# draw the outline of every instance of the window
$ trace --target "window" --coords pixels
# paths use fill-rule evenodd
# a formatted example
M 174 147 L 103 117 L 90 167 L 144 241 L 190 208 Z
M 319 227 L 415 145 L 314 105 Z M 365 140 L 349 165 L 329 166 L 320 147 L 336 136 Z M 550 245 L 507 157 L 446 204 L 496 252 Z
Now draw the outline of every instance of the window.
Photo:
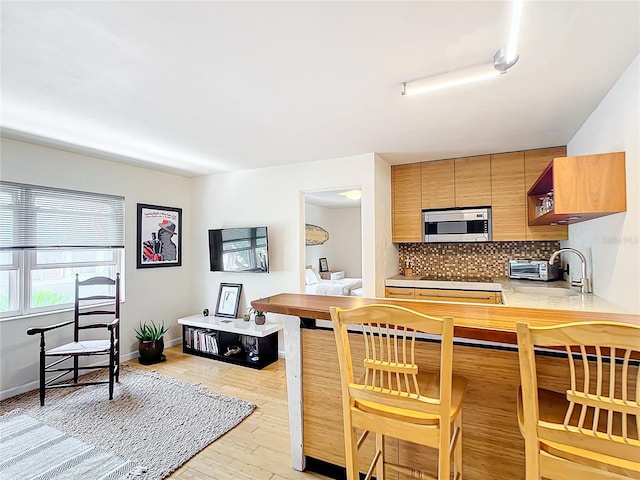
M 115 277 L 116 273 L 123 273 L 124 261 L 124 197 L 5 182 L 0 182 L 0 224 L 4 225 L 0 232 L 0 318 L 47 312 L 72 308 L 74 301 L 74 283 L 76 274 L 83 278 L 99 275 Z

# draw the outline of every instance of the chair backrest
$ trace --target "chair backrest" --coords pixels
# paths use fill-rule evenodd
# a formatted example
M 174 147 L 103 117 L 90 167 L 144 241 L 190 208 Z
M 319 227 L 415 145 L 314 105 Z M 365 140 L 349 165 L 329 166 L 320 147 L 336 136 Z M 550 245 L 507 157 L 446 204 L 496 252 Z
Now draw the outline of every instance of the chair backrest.
M 569 324 L 553 327 L 531 327 L 524 323 L 518 323 L 517 328 L 522 390 L 525 437 L 530 439 L 559 447 L 566 446 L 576 449 L 614 457 L 639 464 L 640 391 L 638 387 L 638 363 L 640 347 L 640 326 L 610 322 L 590 322 Z M 566 395 L 566 406 L 556 422 L 540 418 L 538 382 L 534 346 L 543 347 L 564 348 L 568 360 L 568 374 Z
M 81 281 L 78 274 L 76 274 L 75 286 L 74 323 L 74 341 L 79 341 L 79 331 L 85 329 L 96 328 L 97 324 L 81 324 L 81 318 L 85 316 L 102 315 L 109 315 L 111 320 L 120 319 L 120 275 L 118 272 L 115 279 L 103 276 L 97 276 Z M 113 309 L 105 309 L 102 305 L 98 308 L 94 309 L 85 309 L 83 307 L 102 302 L 109 303 L 113 303 Z M 116 337 L 120 330 L 117 327 Z M 110 292 L 105 295 L 105 291 Z
M 362 401 L 392 408 L 415 409 L 419 402 L 421 411 L 443 421 L 450 416 L 452 370 L 453 318 L 439 318 L 430 317 L 405 308 L 391 305 L 374 304 L 348 310 L 330 307 L 337 346 L 340 366 L 343 401 L 352 403 Z M 439 394 L 430 395 L 420 390 L 418 379 L 420 368 L 416 361 L 416 340 L 419 333 L 439 336 L 441 340 L 440 365 L 432 366 L 439 374 Z M 356 326 L 355 331 L 361 332 L 364 343 L 363 375 L 358 380 L 354 378 L 352 351 L 348 326 Z

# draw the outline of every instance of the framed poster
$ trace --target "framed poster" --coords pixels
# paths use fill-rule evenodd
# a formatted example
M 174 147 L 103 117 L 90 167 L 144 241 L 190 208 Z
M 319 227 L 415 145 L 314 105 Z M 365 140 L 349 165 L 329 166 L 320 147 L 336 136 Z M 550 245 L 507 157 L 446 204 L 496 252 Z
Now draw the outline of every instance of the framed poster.
M 242 284 L 221 283 L 215 312 L 215 317 L 220 317 L 237 318 L 237 314 L 239 305 L 242 287 Z
M 137 268 L 147 268 L 177 266 L 181 266 L 182 260 L 182 209 L 144 204 L 137 204 Z

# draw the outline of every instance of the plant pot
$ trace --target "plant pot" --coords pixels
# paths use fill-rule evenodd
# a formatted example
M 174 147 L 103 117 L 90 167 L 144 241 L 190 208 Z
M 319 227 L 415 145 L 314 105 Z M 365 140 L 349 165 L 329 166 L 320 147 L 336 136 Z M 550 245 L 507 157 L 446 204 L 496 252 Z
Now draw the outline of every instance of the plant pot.
M 148 365 L 164 361 L 167 358 L 163 355 L 164 343 L 162 338 L 157 340 L 139 341 L 139 363 L 146 365 Z
M 265 315 L 256 315 L 255 318 L 255 323 L 258 325 L 262 325 L 266 323 L 266 319 Z

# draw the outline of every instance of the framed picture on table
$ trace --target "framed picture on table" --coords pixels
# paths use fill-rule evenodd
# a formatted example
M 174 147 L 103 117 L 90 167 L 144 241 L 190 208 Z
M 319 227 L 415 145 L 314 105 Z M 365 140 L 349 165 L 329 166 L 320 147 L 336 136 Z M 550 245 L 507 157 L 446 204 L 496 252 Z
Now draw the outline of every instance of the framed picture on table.
M 137 204 L 137 269 L 145 268 L 181 266 L 182 260 L 182 209 L 144 204 Z
M 329 271 L 327 258 L 326 258 L 322 257 L 324 258 L 319 258 L 319 271 L 322 272 L 327 272 Z
M 221 283 L 215 311 L 215 316 L 218 317 L 237 318 L 237 315 L 241 296 L 242 284 Z

